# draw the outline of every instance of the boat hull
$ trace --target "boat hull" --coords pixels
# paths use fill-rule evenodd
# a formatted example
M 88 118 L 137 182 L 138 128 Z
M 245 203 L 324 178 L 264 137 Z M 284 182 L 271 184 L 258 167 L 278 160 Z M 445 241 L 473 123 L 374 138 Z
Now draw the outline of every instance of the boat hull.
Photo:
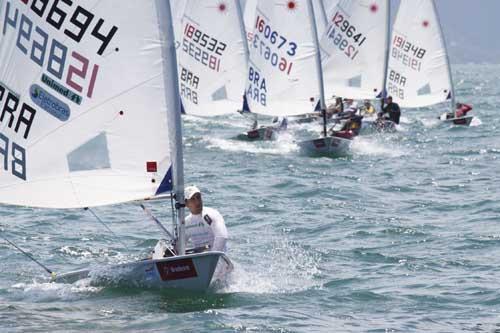
M 341 157 L 349 155 L 350 151 L 350 147 L 352 143 L 352 139 L 342 138 L 343 137 L 328 136 L 330 137 L 321 138 L 313 140 L 310 140 L 299 142 L 298 145 L 302 153 L 309 155 L 316 156 Z
M 65 283 L 72 283 L 84 278 L 91 277 L 91 284 L 99 286 L 104 285 L 114 285 L 147 288 L 174 289 L 197 291 L 203 291 L 208 289 L 212 281 L 213 276 L 218 264 L 227 266 L 222 268 L 228 272 L 232 269 L 232 265 L 228 257 L 224 253 L 216 251 L 170 257 L 159 259 L 149 259 L 116 265 L 109 266 L 104 269 L 95 271 L 86 270 L 82 270 L 59 275 L 54 278 L 52 282 Z
M 247 132 L 239 134 L 237 139 L 251 141 L 256 141 L 260 140 L 264 141 L 271 140 L 276 140 L 279 131 L 275 128 L 271 126 L 267 127 L 261 127 L 257 129 L 251 130 Z
M 455 125 L 469 126 L 471 124 L 473 117 L 474 116 L 470 116 L 458 117 L 450 118 L 446 119 L 446 114 L 443 115 L 439 118 L 446 123 L 451 123 Z

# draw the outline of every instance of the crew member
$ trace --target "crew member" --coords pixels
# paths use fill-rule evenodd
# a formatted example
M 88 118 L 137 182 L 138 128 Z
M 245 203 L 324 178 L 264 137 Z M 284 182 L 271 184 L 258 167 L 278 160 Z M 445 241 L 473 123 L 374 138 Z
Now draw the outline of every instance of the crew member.
M 191 213 L 185 219 L 187 243 L 197 249 L 204 249 L 212 251 L 226 251 L 226 243 L 228 238 L 228 234 L 223 217 L 215 208 L 204 207 L 200 190 L 195 186 L 189 186 L 185 188 L 185 195 L 186 205 Z
M 388 96 L 386 99 L 386 104 L 383 108 L 381 113 L 379 113 L 380 118 L 381 117 L 388 113 L 389 119 L 390 120 L 396 124 L 399 124 L 400 120 L 400 117 L 401 113 L 400 108 L 398 104 L 393 102 L 392 97 L 393 96 Z

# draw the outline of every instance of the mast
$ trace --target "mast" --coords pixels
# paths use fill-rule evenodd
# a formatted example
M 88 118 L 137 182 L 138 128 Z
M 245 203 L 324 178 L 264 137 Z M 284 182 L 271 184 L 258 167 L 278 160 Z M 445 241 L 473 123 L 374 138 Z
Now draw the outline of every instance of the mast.
M 318 73 L 318 81 L 320 96 L 320 106 L 323 117 L 323 136 L 325 137 L 327 136 L 326 121 L 326 106 L 324 90 L 323 71 L 322 72 L 321 56 L 319 44 L 318 35 L 315 19 L 313 6 L 311 0 L 307 0 L 309 15 L 313 33 L 312 36 L 316 51 L 316 65 Z
M 160 35 L 162 42 L 163 72 L 167 110 L 167 117 L 168 123 L 173 125 L 172 134 L 169 130 L 170 151 L 172 152 L 172 168 L 173 188 L 175 196 L 177 213 L 177 220 L 173 222 L 178 226 L 177 245 L 177 253 L 181 255 L 185 254 L 185 212 L 183 162 L 181 109 L 175 43 L 172 14 L 171 13 L 170 1 L 160 0 L 155 0 L 157 11 Z
M 439 17 L 439 15 L 434 1 L 430 0 L 432 4 L 435 15 L 439 26 L 441 37 L 442 45 L 446 55 L 446 58 L 448 74 L 450 82 L 449 81 L 450 85 L 451 92 L 450 90 L 451 98 L 451 111 L 454 115 L 455 113 L 455 95 L 454 90 L 455 92 L 454 86 L 453 79 L 451 71 L 449 57 L 446 42 L 444 38 L 443 30 L 441 24 Z
M 247 33 L 244 20 L 243 12 L 241 6 L 240 0 L 234 0 L 236 6 L 238 17 L 240 24 L 240 30 L 242 37 L 244 46 L 245 60 L 247 68 L 247 72 L 248 71 L 249 59 L 249 49 L 247 37 Z M 250 113 L 250 109 L 246 101 L 246 89 L 245 87 L 243 94 L 243 99 L 242 110 L 244 113 L 247 108 Z M 255 121 L 257 121 L 257 116 L 255 113 Z
M 382 111 L 384 104 L 384 99 L 387 95 L 387 89 L 386 84 L 387 86 L 388 67 L 390 52 L 391 37 L 390 24 L 390 12 L 391 14 L 390 7 L 391 5 L 389 0 L 387 0 L 387 4 L 386 15 L 387 18 L 386 23 L 386 36 L 385 55 L 384 66 L 383 85 L 381 95 L 381 111 Z

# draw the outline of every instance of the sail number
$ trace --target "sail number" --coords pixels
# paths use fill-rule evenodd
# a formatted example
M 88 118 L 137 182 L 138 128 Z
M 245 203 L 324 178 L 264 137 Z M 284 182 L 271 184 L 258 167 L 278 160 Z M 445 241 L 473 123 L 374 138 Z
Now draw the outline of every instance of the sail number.
M 23 14 L 19 15 L 19 11 L 17 8 L 10 14 L 10 4 L 8 1 L 6 9 L 5 20 L 3 27 L 4 36 L 9 25 L 15 30 L 17 29 L 16 47 L 24 54 L 40 67 L 46 66 L 47 71 L 59 79 L 65 79 L 67 85 L 81 93 L 84 88 L 76 79 L 84 80 L 89 79 L 85 87 L 87 97 L 91 98 L 93 93 L 94 87 L 98 72 L 99 66 L 95 64 L 91 65 L 89 59 L 82 55 L 74 51 L 69 54 L 68 47 L 56 39 L 49 38 L 49 34 L 40 27 L 35 25 L 32 20 Z M 63 75 L 66 69 L 66 73 L 65 78 Z
M 366 36 L 364 36 L 360 33 L 356 34 L 356 29 L 354 25 L 350 24 L 348 20 L 346 20 L 342 14 L 337 11 L 334 16 L 332 20 L 333 24 L 339 28 L 341 32 L 345 33 L 345 34 L 347 38 L 351 38 L 354 42 L 355 45 L 356 43 L 359 47 L 360 46 L 365 42 L 366 38 Z
M 262 17 L 257 16 L 255 28 L 256 28 L 256 32 L 253 37 L 252 45 L 254 49 L 258 50 L 258 54 L 271 64 L 272 66 L 277 68 L 288 75 L 290 74 L 294 63 L 290 61 L 286 58 L 296 56 L 297 47 L 297 43 L 290 41 L 269 26 Z M 279 57 L 278 52 L 273 52 L 272 48 L 285 50 L 287 55 Z
M 257 16 L 256 23 L 255 27 L 259 33 L 269 40 L 272 45 L 277 45 L 278 50 L 284 46 L 288 48 L 286 53 L 290 56 L 295 56 L 297 48 L 297 44 L 292 41 L 288 41 L 288 39 L 274 30 L 265 22 L 264 18 Z
M 350 21 L 345 19 L 343 14 L 337 11 L 332 19 L 332 23 L 329 28 L 326 35 L 329 40 L 346 56 L 353 61 L 359 53 L 359 48 L 363 45 L 367 37 L 360 33 L 356 33 L 356 27 L 348 22 Z
M 396 34 L 393 40 L 393 46 L 391 52 L 391 56 L 397 60 L 403 65 L 412 69 L 416 71 L 420 71 L 422 66 L 422 59 L 426 53 L 426 49 L 417 46 L 409 42 L 404 38 Z
M 397 35 L 396 34 L 393 41 L 393 45 L 398 48 L 402 49 L 404 52 L 409 53 L 413 53 L 413 56 L 418 57 L 416 58 L 422 59 L 426 53 L 426 49 L 419 47 L 418 46 L 411 43 L 401 36 Z
M 184 30 L 183 47 L 183 51 L 198 62 L 207 67 L 217 72 L 220 72 L 221 57 L 227 46 L 228 45 L 208 35 L 188 22 L 187 22 Z

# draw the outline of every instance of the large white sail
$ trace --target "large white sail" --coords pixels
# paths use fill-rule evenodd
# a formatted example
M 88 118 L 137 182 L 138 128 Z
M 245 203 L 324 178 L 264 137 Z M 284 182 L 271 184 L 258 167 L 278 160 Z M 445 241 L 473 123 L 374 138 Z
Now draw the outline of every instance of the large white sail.
M 245 28 L 247 36 L 248 41 L 250 42 L 252 41 L 253 31 L 253 25 L 255 21 L 255 16 L 257 4 L 257 0 L 240 0 L 240 3 L 244 2 L 244 11 L 243 15 Z
M 314 44 L 312 29 L 314 20 L 310 20 L 307 0 L 259 0 L 257 6 L 253 28 L 253 40 L 250 46 L 250 57 L 247 77 L 246 98 L 251 112 L 261 114 L 277 116 L 286 115 L 296 115 L 311 112 L 318 101 L 319 94 L 317 81 L 318 75 L 315 57 L 317 51 Z
M 180 92 L 185 112 L 189 114 L 203 116 L 211 116 L 236 112 L 242 105 L 246 79 L 246 36 L 244 36 L 243 15 L 239 7 L 239 0 L 190 0 L 186 5 L 182 22 L 182 29 L 183 33 L 180 47 L 178 52 Z
M 91 0 L 66 2 L 58 1 L 30 1 L 4 0 L 0 2 L 0 134 L 0 202 L 10 204 L 62 208 L 80 207 L 110 204 L 148 197 L 171 189 L 169 139 L 170 126 L 167 121 L 167 109 L 171 103 L 166 96 L 176 98 L 172 89 L 165 93 L 168 71 L 164 71 L 164 58 L 174 54 L 162 52 L 166 42 L 173 47 L 172 33 L 162 40 L 157 6 L 162 2 L 128 0 L 119 2 Z
M 316 28 L 318 33 L 318 36 L 322 36 L 322 35 L 326 29 L 327 25 L 327 22 L 326 11 L 322 0 L 315 0 L 317 1 L 312 1 L 312 3 L 315 19 Z
M 178 49 L 182 40 L 182 19 L 184 15 L 186 6 L 189 0 L 174 0 L 176 1 L 171 1 L 171 7 L 174 31 L 175 39 L 177 43 L 177 49 Z
M 432 0 L 413 0 L 411 1 L 401 1 L 398 11 L 392 34 L 387 77 L 387 89 L 389 94 L 393 96 L 393 100 L 403 107 L 421 107 L 435 104 L 452 99 L 452 85 L 445 45 L 437 14 Z
M 379 96 L 383 91 L 386 67 L 389 21 L 389 0 L 341 0 L 327 13 L 329 22 L 327 29 L 321 38 L 320 44 L 322 56 L 325 86 L 327 97 L 334 95 L 346 98 L 361 99 L 373 99 Z

